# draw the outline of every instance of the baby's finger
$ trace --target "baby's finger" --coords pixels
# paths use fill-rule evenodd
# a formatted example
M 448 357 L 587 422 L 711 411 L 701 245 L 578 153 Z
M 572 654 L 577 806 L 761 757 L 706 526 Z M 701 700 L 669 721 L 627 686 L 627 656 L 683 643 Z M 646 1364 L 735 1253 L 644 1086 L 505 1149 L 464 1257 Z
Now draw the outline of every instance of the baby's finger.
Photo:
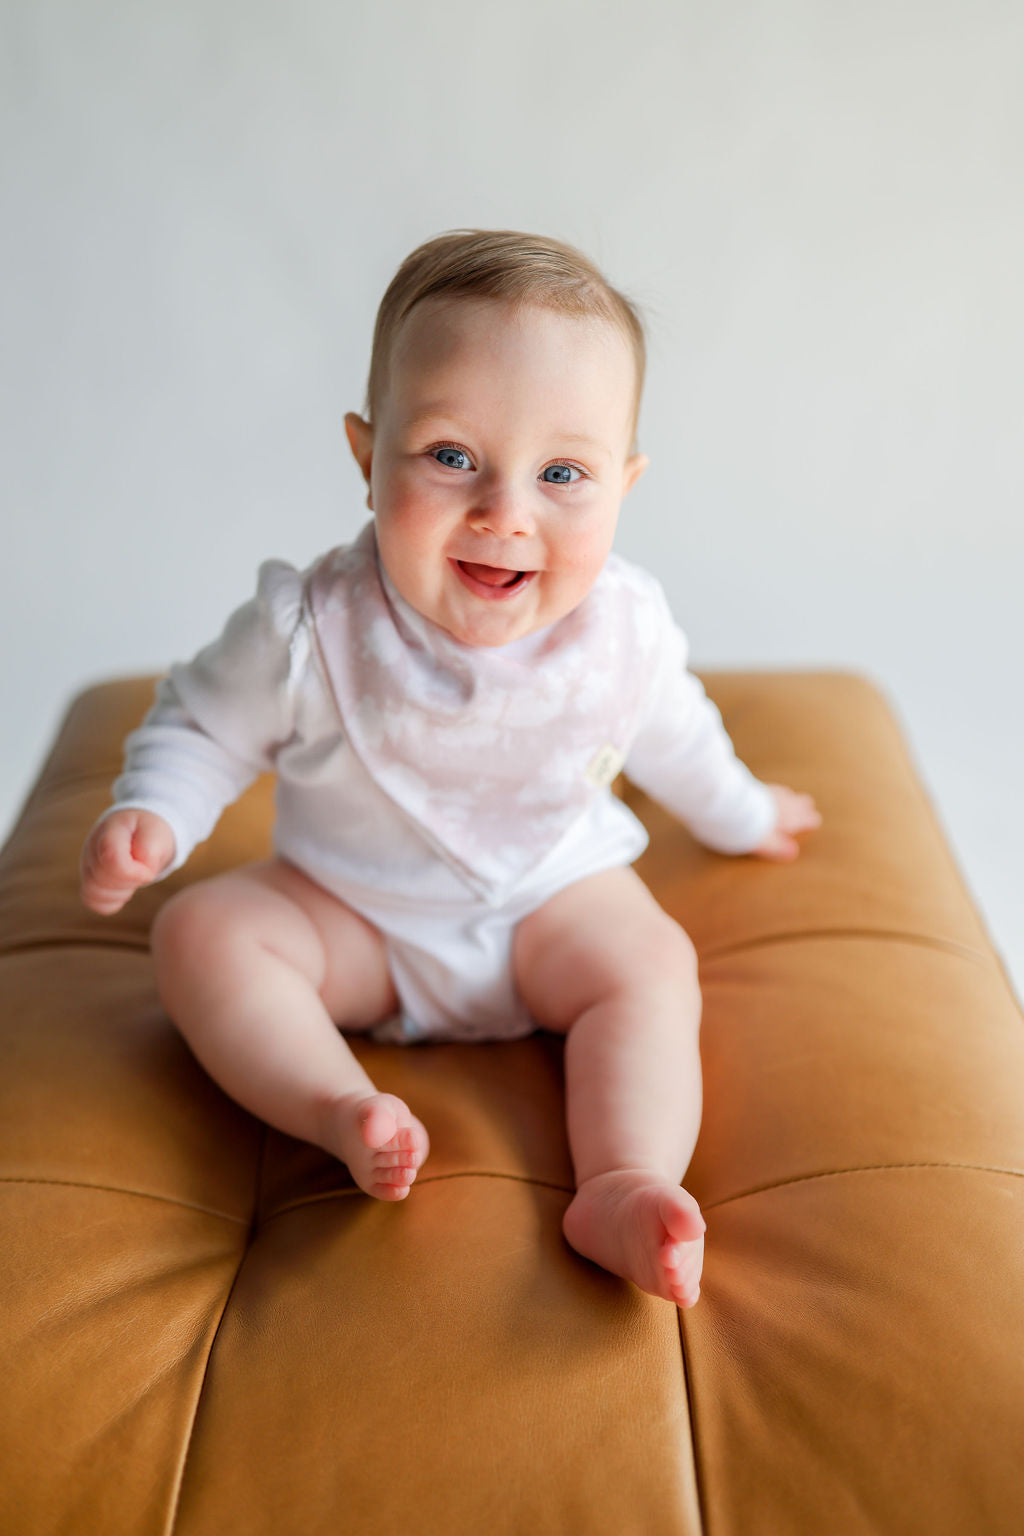
M 83 860 L 81 875 L 81 898 L 88 908 L 102 915 L 108 915 L 121 909 L 138 886 L 138 879 L 126 880 L 95 866 L 90 860 Z
M 793 833 L 817 829 L 822 823 L 822 819 L 812 798 L 808 795 L 796 795 L 787 807 L 784 820 L 785 830 Z
M 778 828 L 787 833 L 796 833 L 813 830 L 821 825 L 821 817 L 812 796 L 806 793 L 794 791 L 783 785 L 769 785 L 776 803 Z
M 166 825 L 151 818 L 142 818 L 130 841 L 129 854 L 134 863 L 142 865 L 150 876 L 160 872 L 170 860 L 173 854 L 173 837 Z
M 799 844 L 779 826 L 753 851 L 755 856 L 778 862 L 791 862 L 799 856 L 800 850 Z
M 152 875 L 131 857 L 130 834 L 123 826 L 101 824 L 87 842 L 82 855 L 80 869 L 82 902 L 91 910 L 101 915 L 111 915 L 121 909 L 139 886 L 150 882 Z
M 100 888 L 85 884 L 82 889 L 82 900 L 88 909 L 102 916 L 112 915 L 121 910 L 133 892 L 133 890 Z
M 112 885 L 122 884 L 131 878 L 135 861 L 131 854 L 131 831 L 119 818 L 108 818 L 97 827 L 87 843 L 83 858 L 83 869 L 89 871 L 96 881 Z

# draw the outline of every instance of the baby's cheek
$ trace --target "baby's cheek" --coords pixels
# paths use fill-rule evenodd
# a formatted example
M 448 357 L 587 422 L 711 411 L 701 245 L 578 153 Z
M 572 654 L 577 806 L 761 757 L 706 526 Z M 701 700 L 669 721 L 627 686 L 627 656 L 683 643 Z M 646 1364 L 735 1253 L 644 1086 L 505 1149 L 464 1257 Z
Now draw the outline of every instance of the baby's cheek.
M 566 541 L 564 567 L 574 580 L 590 583 L 596 580 L 611 550 L 614 534 L 614 522 L 610 526 L 605 520 L 597 524 L 584 525 L 576 531 L 575 536 Z
M 409 487 L 402 496 L 392 501 L 386 517 L 378 520 L 379 537 L 386 537 L 393 543 L 398 543 L 414 557 L 427 559 L 438 550 L 452 521 L 450 505 L 431 491 L 429 487 Z

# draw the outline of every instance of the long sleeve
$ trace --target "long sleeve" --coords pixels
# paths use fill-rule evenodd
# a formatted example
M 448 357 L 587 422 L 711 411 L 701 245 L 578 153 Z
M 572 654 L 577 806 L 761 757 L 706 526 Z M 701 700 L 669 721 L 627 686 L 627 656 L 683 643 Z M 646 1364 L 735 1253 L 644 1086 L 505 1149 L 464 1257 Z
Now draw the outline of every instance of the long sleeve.
M 113 786 L 114 810 L 131 807 L 151 810 L 168 822 L 175 836 L 175 856 L 165 875 L 180 867 L 197 844 L 209 836 L 224 808 L 238 797 L 259 774 L 272 768 L 278 751 L 293 733 L 295 685 L 308 656 L 309 638 L 302 616 L 302 575 L 282 561 L 267 561 L 260 567 L 257 594 L 232 614 L 219 638 L 201 650 L 190 663 L 175 665 L 157 687 L 156 701 L 140 727 L 126 738 L 124 770 Z
M 658 646 L 658 664 L 651 682 L 649 703 L 624 767 L 628 778 L 684 822 L 699 841 L 720 853 L 739 854 L 754 850 L 775 825 L 776 807 L 770 792 L 737 757 L 717 708 L 707 697 L 701 682 L 687 670 L 688 643 L 673 619 L 660 585 L 652 578 L 652 597 L 663 634 Z

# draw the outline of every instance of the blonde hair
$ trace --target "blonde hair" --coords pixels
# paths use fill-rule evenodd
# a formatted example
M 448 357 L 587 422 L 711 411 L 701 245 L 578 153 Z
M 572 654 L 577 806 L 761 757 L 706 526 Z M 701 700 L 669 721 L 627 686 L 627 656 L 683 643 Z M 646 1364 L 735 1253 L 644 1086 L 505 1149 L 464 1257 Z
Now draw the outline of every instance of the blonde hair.
M 588 258 L 572 246 L 550 238 L 506 230 L 469 230 L 452 230 L 422 244 L 403 260 L 384 294 L 376 318 L 364 412 L 371 423 L 385 392 L 393 344 L 402 324 L 414 307 L 427 299 L 491 298 L 509 303 L 517 310 L 532 304 L 580 317 L 602 320 L 617 327 L 631 349 L 635 367 L 635 389 L 631 436 L 635 436 L 646 367 L 646 347 L 643 321 L 637 306 L 609 283 Z

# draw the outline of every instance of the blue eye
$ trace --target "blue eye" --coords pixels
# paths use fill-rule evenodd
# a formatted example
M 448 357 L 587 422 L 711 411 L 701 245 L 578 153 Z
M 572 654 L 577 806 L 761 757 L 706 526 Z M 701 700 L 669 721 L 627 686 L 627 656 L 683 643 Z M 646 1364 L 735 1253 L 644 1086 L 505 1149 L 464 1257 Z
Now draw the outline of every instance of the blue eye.
M 468 467 L 469 463 L 468 455 L 462 450 L 448 445 L 435 450 L 433 455 L 437 461 L 447 467 L 455 469 L 462 469 Z
M 542 477 L 547 483 L 562 484 L 574 483 L 571 477 L 575 475 L 578 478 L 582 478 L 581 472 L 573 466 L 566 464 L 554 464 L 548 466 L 542 473 Z

